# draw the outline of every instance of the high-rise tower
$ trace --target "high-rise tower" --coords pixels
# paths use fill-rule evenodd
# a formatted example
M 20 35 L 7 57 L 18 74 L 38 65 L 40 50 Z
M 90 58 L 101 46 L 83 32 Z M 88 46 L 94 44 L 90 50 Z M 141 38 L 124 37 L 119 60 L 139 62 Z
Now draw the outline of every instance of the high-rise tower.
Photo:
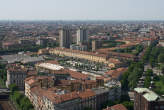
M 77 43 L 78 45 L 87 41 L 88 41 L 88 34 L 87 29 L 80 27 L 77 31 Z
M 60 30 L 59 35 L 60 47 L 66 48 L 70 48 L 71 40 L 71 32 L 69 27 L 64 27 Z

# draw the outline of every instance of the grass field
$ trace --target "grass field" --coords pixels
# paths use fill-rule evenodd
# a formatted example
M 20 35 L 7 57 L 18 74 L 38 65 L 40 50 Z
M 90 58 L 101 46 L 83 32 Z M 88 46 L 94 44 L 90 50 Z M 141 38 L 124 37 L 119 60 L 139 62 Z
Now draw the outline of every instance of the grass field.
M 115 47 L 119 45 L 126 44 L 123 42 L 111 41 L 103 41 L 102 46 L 102 48 L 108 48 Z

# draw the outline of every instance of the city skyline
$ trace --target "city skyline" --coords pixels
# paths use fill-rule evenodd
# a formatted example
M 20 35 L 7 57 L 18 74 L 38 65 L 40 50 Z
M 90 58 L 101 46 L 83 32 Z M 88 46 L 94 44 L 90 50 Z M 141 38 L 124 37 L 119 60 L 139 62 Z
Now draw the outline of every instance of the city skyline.
M 164 20 L 164 13 L 162 13 L 162 10 L 164 10 L 164 8 L 162 5 L 164 1 L 160 0 L 158 0 L 158 2 L 154 0 L 123 0 L 125 1 L 115 0 L 86 0 L 80 1 L 82 0 L 71 0 L 67 1 L 61 0 L 47 0 L 49 1 L 37 0 L 34 1 L 30 0 L 27 1 L 23 0 L 17 0 L 11 1 L 7 0 L 3 1 L 1 0 L 0 9 L 0 20 Z

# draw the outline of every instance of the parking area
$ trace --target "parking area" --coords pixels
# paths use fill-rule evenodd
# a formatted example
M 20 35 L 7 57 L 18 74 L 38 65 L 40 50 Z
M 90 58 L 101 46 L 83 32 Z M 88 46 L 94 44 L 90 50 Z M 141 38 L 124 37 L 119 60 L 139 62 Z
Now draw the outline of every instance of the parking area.
M 100 71 L 103 72 L 107 72 L 109 69 L 108 65 L 103 63 L 89 61 L 84 59 L 80 59 L 72 57 L 63 56 L 53 55 L 47 55 L 49 56 L 45 56 L 49 59 L 50 59 L 58 61 L 60 65 L 66 67 L 71 68 L 82 71 L 95 72 L 95 73 Z

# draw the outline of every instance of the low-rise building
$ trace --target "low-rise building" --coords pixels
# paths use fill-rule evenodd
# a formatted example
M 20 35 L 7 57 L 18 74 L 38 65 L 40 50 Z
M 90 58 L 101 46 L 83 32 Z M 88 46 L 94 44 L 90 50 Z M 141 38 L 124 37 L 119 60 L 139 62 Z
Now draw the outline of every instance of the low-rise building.
M 163 47 L 164 47 L 164 40 L 159 40 L 159 45 Z
M 11 64 L 7 70 L 7 78 L 6 85 L 8 88 L 10 84 L 16 84 L 19 89 L 24 89 L 24 80 L 27 76 L 28 71 L 27 68 L 26 68 L 22 66 L 13 64 L 12 66 Z
M 20 47 L 20 44 L 16 41 L 4 41 L 6 42 L 2 42 L 2 48 L 7 50 L 10 49 L 14 49 Z
M 32 39 L 19 39 L 19 41 L 18 41 L 21 46 L 34 46 L 35 45 L 35 41 Z
M 127 68 L 116 68 L 118 69 L 110 70 L 107 72 L 106 71 L 106 75 L 107 75 L 113 79 L 120 80 L 121 78 L 121 77 L 126 70 L 127 72 Z
M 56 64 L 54 64 L 51 62 L 42 62 L 44 63 L 40 63 L 36 64 L 36 69 L 38 72 L 39 73 L 45 73 L 42 75 L 48 76 L 52 76 L 57 77 L 55 78 L 62 80 L 60 79 L 65 79 L 65 80 L 69 79 L 78 80 L 85 80 L 89 79 L 88 75 L 83 74 L 79 72 L 70 70 Z
M 111 68 L 117 68 L 123 66 L 124 64 L 118 59 L 113 58 L 109 58 L 108 62 L 109 61 L 108 67 L 109 66 Z
M 39 49 L 38 52 L 39 55 L 45 54 L 49 54 L 49 48 L 45 48 L 43 49 Z
M 82 59 L 85 59 L 91 61 L 99 62 L 108 63 L 107 59 L 107 55 L 103 54 L 94 53 L 92 52 L 88 52 L 76 50 L 67 49 L 63 48 L 53 48 L 55 49 L 50 49 L 49 52 L 51 54 L 62 55 L 70 57 L 74 57 Z
M 101 108 L 101 104 L 102 104 L 107 101 L 110 100 L 110 94 L 116 93 L 117 92 L 113 91 L 113 88 L 98 87 L 94 86 L 89 88 L 81 89 L 79 89 L 79 87 L 83 87 L 83 85 L 79 86 L 79 85 L 81 81 L 75 81 L 61 80 L 57 84 L 54 77 L 42 76 L 33 76 L 25 79 L 25 94 L 30 100 L 34 106 L 36 110 L 84 110 L 84 108 L 89 108 L 93 110 L 100 110 Z M 61 87 L 73 85 L 74 89 L 70 89 L 62 88 Z M 89 86 L 90 81 L 88 80 L 89 82 L 86 83 L 86 86 L 90 87 Z M 85 83 L 85 81 L 83 82 L 82 80 L 82 83 Z

